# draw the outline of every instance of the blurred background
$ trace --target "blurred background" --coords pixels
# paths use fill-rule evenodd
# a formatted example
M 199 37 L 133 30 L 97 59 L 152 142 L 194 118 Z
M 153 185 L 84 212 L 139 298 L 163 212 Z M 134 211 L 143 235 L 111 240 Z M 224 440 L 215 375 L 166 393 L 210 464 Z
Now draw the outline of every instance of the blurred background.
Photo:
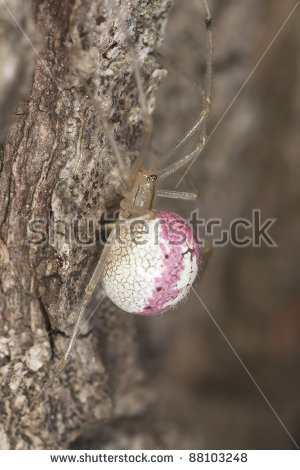
M 192 205 L 204 219 L 221 218 L 225 229 L 234 218 L 243 217 L 251 220 L 253 208 L 261 209 L 263 219 L 270 217 L 278 219 L 269 231 L 278 248 L 258 247 L 237 248 L 231 245 L 214 249 L 208 266 L 196 289 L 202 300 L 257 384 L 253 382 L 202 305 L 194 294 L 176 310 L 158 319 L 136 319 L 143 338 L 140 345 L 153 388 L 158 387 L 165 399 L 159 412 L 163 421 L 177 413 L 179 427 L 173 431 L 185 436 L 186 442 L 179 439 L 178 446 L 199 447 L 199 443 L 208 448 L 288 449 L 296 447 L 280 419 L 296 441 L 300 443 L 299 363 L 300 315 L 299 272 L 300 259 L 299 244 L 300 173 L 299 154 L 300 141 L 299 126 L 300 82 L 299 77 L 299 7 L 291 13 L 297 2 L 276 0 L 230 1 L 213 0 L 209 2 L 212 8 L 214 33 L 214 72 L 212 113 L 208 127 L 208 135 L 212 134 L 205 150 L 189 172 L 199 189 L 199 200 L 193 204 L 185 202 L 166 203 L 162 205 L 189 218 Z M 167 148 L 191 125 L 199 110 L 198 85 L 204 82 L 204 28 L 199 15 L 199 0 L 177 2 L 168 22 L 166 39 L 161 49 L 161 61 L 169 73 L 158 94 L 154 148 Z M 163 185 L 175 189 L 179 179 L 178 174 Z M 177 189 L 189 190 L 186 179 Z M 258 386 L 269 400 L 268 405 Z

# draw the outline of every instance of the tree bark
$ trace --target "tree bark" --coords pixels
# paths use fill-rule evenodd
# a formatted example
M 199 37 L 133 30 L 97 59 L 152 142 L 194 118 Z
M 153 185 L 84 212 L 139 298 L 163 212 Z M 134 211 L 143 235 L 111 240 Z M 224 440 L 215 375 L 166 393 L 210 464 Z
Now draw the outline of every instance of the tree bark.
M 9 18 L 18 33 L 17 20 L 30 36 L 33 48 L 21 37 L 29 58 L 20 62 L 22 71 L 30 74 L 34 58 L 36 62 L 31 91 L 18 106 L 15 120 L 10 130 L 1 162 L 0 189 L 0 246 L 1 250 L 0 321 L 1 409 L 0 447 L 23 449 L 66 448 L 80 433 L 82 429 L 96 423 L 140 415 L 152 398 L 143 386 L 143 373 L 138 362 L 133 318 L 117 310 L 107 301 L 103 303 L 79 339 L 71 362 L 59 378 L 30 409 L 34 399 L 47 380 L 53 365 L 63 351 L 74 320 L 68 313 L 76 309 L 102 248 L 99 243 L 83 246 L 62 232 L 65 226 L 68 230 L 74 220 L 99 219 L 105 208 L 115 207 L 120 199 L 120 177 L 115 159 L 99 125 L 96 108 L 87 93 L 82 78 L 88 81 L 113 127 L 118 144 L 128 161 L 133 160 L 142 131 L 142 122 L 135 81 L 118 15 L 124 15 L 132 30 L 139 61 L 142 65 L 147 102 L 151 103 L 164 72 L 158 65 L 153 54 L 161 39 L 170 0 L 158 0 L 150 4 L 137 0 L 121 3 L 118 13 L 110 0 L 36 1 L 32 4 L 37 31 L 25 27 L 21 19 L 34 23 L 21 1 L 9 5 L 13 13 Z M 10 96 L 17 96 L 21 88 L 17 67 L 10 88 Z M 55 239 L 48 239 L 49 231 L 58 220 L 62 221 Z M 45 232 L 42 240 L 39 234 L 32 232 L 37 227 Z M 9 114 L 3 105 L 2 116 Z

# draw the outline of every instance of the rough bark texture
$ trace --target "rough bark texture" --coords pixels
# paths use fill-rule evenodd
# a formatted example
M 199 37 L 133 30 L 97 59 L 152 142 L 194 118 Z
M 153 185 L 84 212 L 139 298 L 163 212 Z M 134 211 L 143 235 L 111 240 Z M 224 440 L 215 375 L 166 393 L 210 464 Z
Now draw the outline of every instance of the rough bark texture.
M 114 1 L 56 1 L 48 2 L 33 1 L 34 17 L 44 44 L 38 47 L 38 56 L 31 92 L 18 107 L 17 116 L 7 139 L 1 174 L 0 216 L 2 261 L 1 268 L 1 415 L 1 447 L 32 448 L 64 448 L 77 437 L 82 427 L 115 416 L 124 418 L 141 411 L 147 402 L 147 393 L 140 391 L 142 375 L 137 361 L 134 330 L 131 318 L 110 308 L 102 308 L 97 324 L 98 335 L 90 324 L 79 341 L 71 365 L 47 393 L 45 399 L 39 400 L 29 413 L 31 403 L 47 378 L 51 364 L 63 350 L 73 320 L 68 314 L 76 308 L 91 271 L 100 253 L 101 245 L 85 248 L 65 238 L 61 228 L 53 243 L 29 244 L 28 239 L 32 234 L 29 224 L 38 219 L 41 227 L 49 229 L 50 221 L 62 220 L 67 224 L 76 219 L 87 218 L 99 219 L 101 212 L 119 198 L 120 180 L 116 165 L 99 126 L 95 109 L 83 86 L 82 78 L 89 80 L 92 91 L 97 93 L 108 118 L 112 123 L 119 146 L 129 159 L 140 137 L 142 125 L 135 82 Z M 149 4 L 140 1 L 122 2 L 119 11 L 130 23 L 143 69 L 147 99 L 151 100 L 162 75 L 152 54 L 160 41 L 170 1 L 162 0 Z M 18 83 L 11 82 L 11 93 L 19 89 Z M 28 10 L 21 16 L 27 19 Z M 53 336 L 55 327 L 60 330 Z

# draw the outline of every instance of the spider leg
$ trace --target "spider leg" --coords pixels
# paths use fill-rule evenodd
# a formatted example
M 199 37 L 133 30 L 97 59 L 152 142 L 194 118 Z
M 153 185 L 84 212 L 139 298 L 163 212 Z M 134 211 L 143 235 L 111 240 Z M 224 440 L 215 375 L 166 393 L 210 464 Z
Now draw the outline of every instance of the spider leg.
M 165 163 L 182 148 L 185 143 L 194 135 L 195 135 L 201 126 L 204 126 L 205 123 L 208 118 L 210 111 L 210 103 L 207 102 L 205 107 L 204 108 L 201 112 L 197 120 L 195 121 L 193 125 L 184 135 L 173 148 L 172 148 L 165 154 L 160 158 L 160 163 L 157 168 L 161 167 L 163 163 Z
M 127 166 L 121 154 L 120 150 L 114 137 L 112 128 L 105 116 L 102 107 L 100 103 L 96 98 L 94 93 L 90 88 L 86 80 L 82 80 L 84 81 L 85 88 L 92 103 L 94 107 L 97 112 L 97 118 L 99 121 L 100 126 L 101 126 L 106 137 L 116 158 L 119 169 L 120 177 L 125 185 L 129 187 L 129 171 Z
M 70 339 L 68 345 L 62 358 L 57 366 L 54 371 L 52 376 L 46 385 L 43 391 L 58 377 L 69 361 L 75 344 L 78 337 L 84 316 L 86 312 L 87 306 L 97 285 L 100 281 L 103 268 L 111 247 L 111 244 L 114 240 L 116 236 L 116 230 L 113 230 L 110 234 L 108 238 L 105 246 L 103 250 L 100 258 L 98 262 L 90 280 L 85 289 L 85 292 L 79 308 L 75 325 Z
M 150 112 L 146 102 L 145 94 L 143 88 L 143 84 L 140 67 L 132 39 L 129 33 L 128 28 L 125 23 L 124 19 L 120 14 L 120 20 L 123 25 L 124 32 L 126 37 L 127 46 L 132 67 L 134 71 L 135 79 L 137 87 L 138 95 L 138 99 L 141 109 L 144 126 L 144 129 L 142 143 L 140 151 L 136 159 L 131 168 L 130 173 L 131 180 L 133 180 L 137 172 L 142 165 L 145 159 L 151 141 L 153 130 L 153 125 L 152 112 Z
M 185 166 L 184 166 L 179 169 L 179 173 L 187 180 L 187 183 L 193 193 L 195 193 L 199 198 L 199 192 L 198 188 L 190 174 L 188 172 L 188 168 Z
M 185 155 L 181 158 L 164 169 L 158 171 L 157 175 L 160 180 L 165 178 L 171 174 L 177 171 L 184 166 L 191 160 L 197 157 L 202 151 L 205 146 L 206 141 L 206 137 L 202 135 L 202 139 L 201 141 L 192 152 L 189 153 Z
M 206 123 L 210 114 L 211 104 L 212 68 L 213 40 L 212 42 L 212 17 L 206 0 L 201 0 L 206 14 L 205 18 L 206 34 L 206 69 L 204 89 L 200 89 L 203 107 L 198 117 L 190 129 L 188 129 L 181 139 L 177 142 L 177 144 L 160 157 L 160 163 L 157 167 L 161 168 L 161 165 L 174 156 L 184 145 L 190 138 L 196 134 L 200 128 L 200 140 L 206 140 Z
M 75 343 L 78 337 L 87 306 L 90 300 L 97 285 L 100 281 L 103 268 L 111 247 L 111 244 L 114 240 L 116 236 L 116 230 L 112 230 L 108 238 L 105 246 L 91 278 L 85 289 L 84 295 L 80 305 L 76 321 L 68 346 L 60 363 L 58 366 L 58 375 L 68 363 L 70 359 Z
M 157 194 L 158 197 L 170 198 L 174 199 L 189 200 L 194 200 L 198 198 L 198 194 L 196 193 L 182 192 L 177 191 L 169 190 L 158 189 Z

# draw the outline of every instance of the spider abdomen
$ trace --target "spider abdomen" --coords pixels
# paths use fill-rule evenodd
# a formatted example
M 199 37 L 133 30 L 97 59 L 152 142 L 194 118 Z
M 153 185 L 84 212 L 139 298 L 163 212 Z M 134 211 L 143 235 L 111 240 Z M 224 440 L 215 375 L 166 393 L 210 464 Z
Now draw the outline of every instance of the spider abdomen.
M 120 308 L 126 312 L 143 315 L 152 315 L 160 313 L 174 306 L 186 296 L 197 275 L 200 264 L 200 250 L 198 242 L 190 226 L 177 214 L 169 212 L 158 212 L 153 220 L 141 219 L 128 220 L 121 226 L 117 237 L 113 243 L 109 254 L 104 266 L 102 278 L 103 287 L 108 297 Z

